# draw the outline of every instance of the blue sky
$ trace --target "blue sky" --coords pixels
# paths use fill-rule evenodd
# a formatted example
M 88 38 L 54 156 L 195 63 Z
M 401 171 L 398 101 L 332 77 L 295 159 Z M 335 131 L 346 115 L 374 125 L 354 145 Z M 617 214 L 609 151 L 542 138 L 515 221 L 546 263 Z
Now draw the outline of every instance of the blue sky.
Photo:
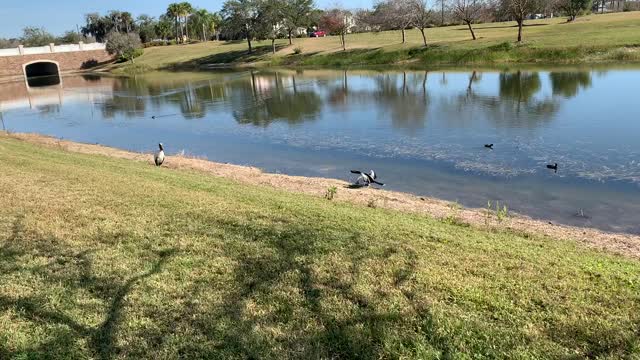
M 83 15 L 90 12 L 98 12 L 102 13 L 114 9 L 130 11 L 134 16 L 141 14 L 148 14 L 156 17 L 165 11 L 167 4 L 176 1 L 164 0 L 64 0 L 1 0 L 0 11 L 0 37 L 18 37 L 24 27 L 29 26 L 43 27 L 57 35 L 76 28 L 76 24 L 81 26 L 84 20 Z M 371 7 L 372 0 L 316 0 L 316 5 L 321 8 L 328 7 L 337 3 L 347 8 Z M 221 7 L 224 0 L 191 0 L 192 5 L 214 11 L 218 11 Z

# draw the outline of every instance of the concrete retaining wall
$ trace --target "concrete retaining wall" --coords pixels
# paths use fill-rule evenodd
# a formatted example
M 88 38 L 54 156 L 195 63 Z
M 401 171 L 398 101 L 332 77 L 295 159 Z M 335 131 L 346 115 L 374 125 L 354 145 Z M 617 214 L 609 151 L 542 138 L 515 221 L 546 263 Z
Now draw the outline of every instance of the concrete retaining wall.
M 11 52 L 5 51 L 14 49 L 5 49 L 0 52 L 5 55 L 0 56 L 0 77 L 8 76 L 23 75 L 23 65 L 29 63 L 37 61 L 52 61 L 58 63 L 60 72 L 70 72 L 88 69 L 102 63 L 112 60 L 112 56 L 107 53 L 105 49 L 94 49 L 78 51 L 69 50 L 70 48 L 66 47 L 59 49 L 65 51 L 57 52 L 31 53 L 36 50 L 29 51 L 30 53 L 24 52 L 23 55 L 6 55 Z M 44 52 L 44 47 L 30 49 L 39 49 Z

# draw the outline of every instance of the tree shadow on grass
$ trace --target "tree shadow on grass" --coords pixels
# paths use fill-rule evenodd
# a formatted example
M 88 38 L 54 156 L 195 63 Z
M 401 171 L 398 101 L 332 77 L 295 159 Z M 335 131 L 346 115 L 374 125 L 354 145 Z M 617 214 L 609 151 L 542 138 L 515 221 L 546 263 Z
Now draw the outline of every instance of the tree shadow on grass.
M 192 344 L 180 354 L 202 354 L 218 357 L 262 358 L 382 358 L 386 353 L 386 346 L 397 339 L 390 339 L 388 330 L 420 327 L 427 337 L 438 339 L 441 355 L 450 352 L 446 338 L 437 336 L 429 308 L 416 305 L 413 311 L 420 313 L 414 319 L 406 319 L 399 313 L 379 304 L 389 295 L 381 290 L 374 295 L 362 293 L 357 280 L 368 270 L 360 265 L 371 259 L 366 236 L 353 229 L 328 239 L 324 229 L 291 223 L 279 229 L 269 226 L 261 226 L 256 222 L 249 224 L 230 221 L 215 221 L 214 226 L 231 233 L 242 233 L 245 240 L 225 243 L 224 253 L 236 254 L 237 264 L 233 270 L 234 291 L 225 296 L 222 307 L 206 309 L 193 326 L 201 331 L 201 335 L 213 341 L 217 336 L 222 337 L 222 344 L 218 349 L 202 348 L 197 344 Z M 326 247 L 326 241 L 342 243 L 343 254 L 350 254 L 339 265 L 345 268 L 334 269 L 342 276 L 317 272 L 316 261 L 332 253 Z M 398 269 L 394 286 L 399 288 L 413 281 L 415 270 L 415 253 L 408 249 L 391 249 L 400 257 L 407 251 L 408 265 Z M 273 328 L 283 332 L 292 331 L 283 336 L 271 337 L 260 329 Z M 344 305 L 344 313 L 330 306 L 336 301 Z M 196 294 L 202 291 L 203 284 L 197 284 L 191 291 Z M 233 324 L 232 328 L 221 330 L 215 324 Z M 408 290 L 404 295 L 407 299 L 415 295 Z M 272 310 L 265 312 L 257 308 L 262 306 Z M 256 252 L 255 243 L 263 245 Z
M 212 65 L 230 65 L 242 63 L 251 63 L 259 61 L 267 60 L 273 51 L 272 45 L 261 45 L 253 48 L 251 53 L 247 50 L 236 50 L 226 51 L 195 59 L 190 60 L 186 62 L 178 63 L 169 65 L 161 70 L 173 70 L 178 68 Z M 285 45 L 276 45 L 276 52 L 286 47 Z
M 491 26 L 479 26 L 475 27 L 474 25 L 474 30 L 493 29 L 517 28 L 519 28 L 517 24 L 513 25 Z M 529 24 L 525 23 L 524 22 L 523 27 L 530 27 L 547 26 L 551 24 L 540 23 L 542 24 Z M 469 30 L 466 26 L 465 28 L 457 28 L 454 30 L 460 31 L 464 31 L 469 32 Z
M 23 223 L 25 217 L 18 217 L 14 222 L 11 233 L 0 248 L 0 269 L 3 274 L 25 271 L 44 277 L 49 283 L 56 284 L 65 283 L 68 292 L 87 291 L 97 299 L 109 304 L 103 321 L 97 326 L 86 325 L 61 311 L 53 309 L 44 295 L 12 295 L 0 294 L 0 311 L 14 310 L 22 318 L 34 323 L 39 323 L 51 326 L 62 325 L 68 330 L 57 329 L 50 332 L 49 340 L 35 348 L 27 349 L 26 353 L 8 355 L 15 356 L 40 357 L 46 354 L 70 354 L 74 351 L 72 347 L 79 337 L 83 339 L 89 344 L 94 357 L 101 359 L 113 359 L 119 351 L 115 344 L 119 326 L 123 321 L 122 311 L 126 304 L 126 298 L 137 284 L 150 277 L 161 272 L 164 265 L 175 253 L 174 249 L 163 250 L 155 252 L 151 269 L 130 277 L 124 281 L 94 275 L 91 259 L 94 250 L 86 250 L 78 252 L 52 236 L 40 236 L 26 231 Z M 27 257 L 44 257 L 51 260 L 48 264 L 27 269 L 19 263 L 22 256 Z

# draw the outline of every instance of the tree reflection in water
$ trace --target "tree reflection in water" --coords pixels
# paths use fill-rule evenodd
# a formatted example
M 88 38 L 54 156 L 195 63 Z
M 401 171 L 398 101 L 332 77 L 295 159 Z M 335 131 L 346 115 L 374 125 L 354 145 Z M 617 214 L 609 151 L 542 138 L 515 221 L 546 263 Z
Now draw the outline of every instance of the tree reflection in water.
M 176 110 L 184 119 L 202 119 L 216 106 L 229 107 L 234 118 L 238 123 L 267 127 L 274 122 L 283 121 L 291 125 L 318 118 L 326 104 L 340 111 L 349 111 L 354 104 L 374 106 L 379 118 L 388 120 L 394 128 L 414 133 L 426 127 L 432 97 L 427 88 L 428 72 L 388 72 L 362 75 L 344 70 L 339 72 L 324 72 L 312 77 L 302 73 L 251 71 L 229 80 L 225 78 L 189 81 L 180 78 L 144 77 L 121 78 L 113 82 L 113 96 L 101 104 L 104 118 L 112 118 L 119 113 L 129 118 L 142 116 L 152 109 L 166 108 L 166 104 L 175 104 Z M 561 97 L 569 98 L 577 95 L 578 91 L 591 86 L 591 74 L 587 72 L 551 72 L 549 76 L 553 97 L 540 97 L 542 82 L 538 72 L 525 71 L 505 72 L 498 75 L 498 93 L 494 95 L 475 92 L 475 85 L 486 81 L 479 72 L 473 71 L 470 75 L 465 89 L 461 88 L 460 94 L 452 98 L 448 96 L 439 98 L 440 110 L 450 114 L 448 122 L 462 126 L 477 117 L 485 117 L 499 127 L 524 126 L 532 128 L 551 120 L 553 115 L 558 111 Z M 450 86 L 445 72 L 434 84 L 442 86 Z M 354 91 L 350 86 L 350 81 L 359 81 Z M 371 85 L 363 87 L 362 81 Z M 316 85 L 307 86 L 308 82 Z
M 404 71 L 400 74 L 383 74 L 375 77 L 376 88 L 373 92 L 372 100 L 376 103 L 379 109 L 379 117 L 384 118 L 390 118 L 393 127 L 400 129 L 407 130 L 411 133 L 415 133 L 416 131 L 425 127 L 430 99 L 427 90 L 427 85 L 428 72 L 425 71 L 423 75 L 416 73 L 411 74 L 408 80 L 407 72 Z
M 541 81 L 538 72 L 524 72 L 520 71 L 503 73 L 499 74 L 499 92 L 497 96 L 482 94 L 475 91 L 473 85 L 480 81 L 480 76 L 474 71 L 470 76 L 466 92 L 457 96 L 454 102 L 443 101 L 444 108 L 450 107 L 447 112 L 455 112 L 462 115 L 450 117 L 452 121 L 461 125 L 476 118 L 484 118 L 493 123 L 497 128 L 522 127 L 534 128 L 552 120 L 553 116 L 559 109 L 559 104 L 557 100 L 552 98 L 539 98 L 535 96 L 541 89 Z
M 322 107 L 322 100 L 313 90 L 300 90 L 296 81 L 296 75 L 284 76 L 276 72 L 269 76 L 265 75 L 257 76 L 252 72 L 250 93 L 245 85 L 234 89 L 234 99 L 239 100 L 234 107 L 233 115 L 237 122 L 243 124 L 252 124 L 257 126 L 266 127 L 276 121 L 283 121 L 292 125 L 316 118 Z
M 552 72 L 548 75 L 551 81 L 552 90 L 553 94 L 563 96 L 566 98 L 572 98 L 578 94 L 579 89 L 586 89 L 591 87 L 591 74 L 585 70 L 581 72 Z

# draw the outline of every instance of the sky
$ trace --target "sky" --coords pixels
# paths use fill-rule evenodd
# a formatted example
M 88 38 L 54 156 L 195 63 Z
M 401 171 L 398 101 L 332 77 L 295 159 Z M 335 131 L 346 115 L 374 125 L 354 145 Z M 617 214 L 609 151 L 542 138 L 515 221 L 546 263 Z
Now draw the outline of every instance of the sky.
M 76 30 L 76 25 L 82 26 L 84 22 L 84 14 L 92 12 L 104 13 L 114 9 L 131 12 L 135 16 L 146 14 L 156 17 L 165 12 L 167 5 L 175 0 L 84 0 L 0 0 L 0 37 L 6 38 L 19 37 L 24 27 L 30 26 L 43 27 L 55 35 L 59 35 L 68 30 Z M 346 8 L 360 8 L 372 6 L 372 0 L 316 0 L 316 5 L 322 9 L 339 3 Z M 223 0 L 191 0 L 190 3 L 195 7 L 205 8 L 211 11 L 219 11 L 222 6 Z

